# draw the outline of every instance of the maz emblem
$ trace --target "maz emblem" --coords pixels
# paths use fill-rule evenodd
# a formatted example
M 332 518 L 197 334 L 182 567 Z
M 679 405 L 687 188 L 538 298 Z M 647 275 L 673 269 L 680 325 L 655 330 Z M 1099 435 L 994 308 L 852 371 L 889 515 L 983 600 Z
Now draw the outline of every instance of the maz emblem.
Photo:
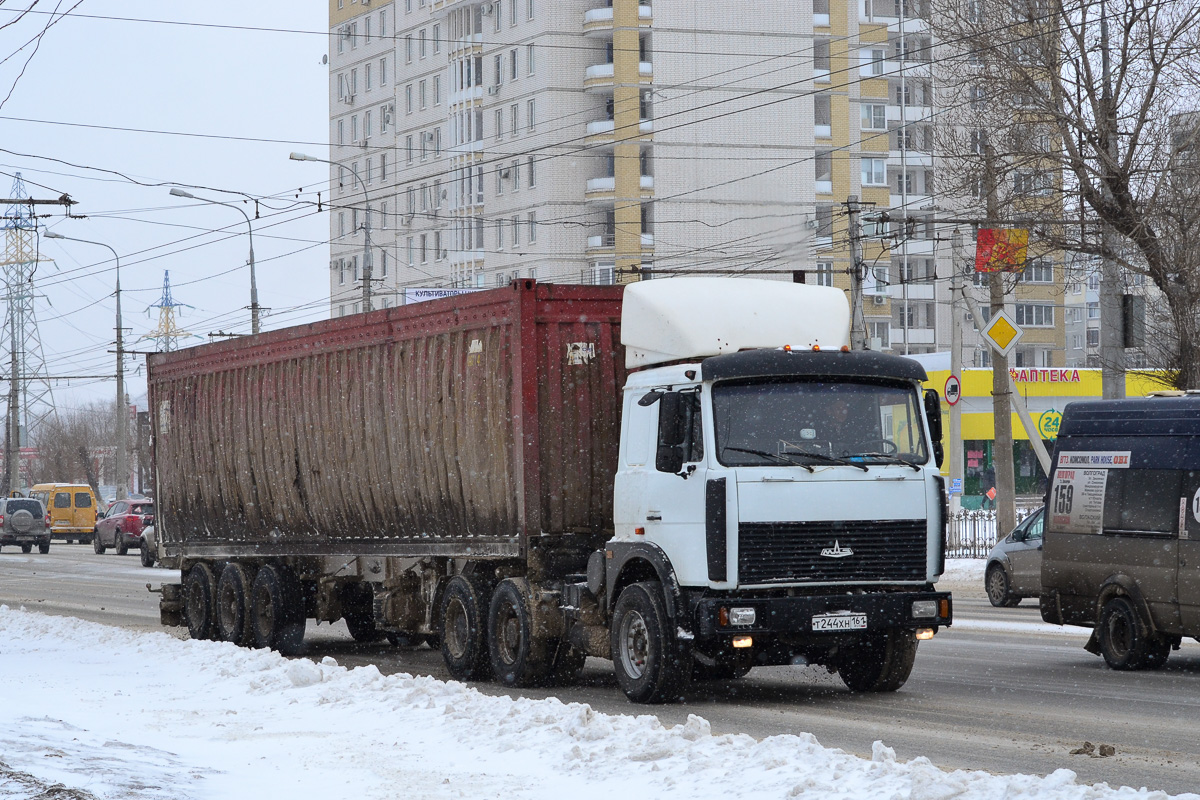
M 824 557 L 835 558 L 844 558 L 853 555 L 853 550 L 849 548 L 841 548 L 839 543 L 836 539 L 833 548 L 825 548 L 821 550 L 820 555 Z

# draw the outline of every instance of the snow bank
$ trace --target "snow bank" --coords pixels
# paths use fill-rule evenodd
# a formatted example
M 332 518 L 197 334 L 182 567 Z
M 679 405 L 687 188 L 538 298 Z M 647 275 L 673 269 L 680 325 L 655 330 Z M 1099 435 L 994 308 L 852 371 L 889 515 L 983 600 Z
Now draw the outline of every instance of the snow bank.
M 542 798 L 554 796 L 601 800 L 632 795 L 712 800 L 742 797 L 823 800 L 842 798 L 1059 800 L 1166 799 L 1164 792 L 1077 786 L 1073 771 L 1060 770 L 1046 777 L 992 775 L 982 772 L 942 772 L 923 757 L 902 764 L 884 743 L 876 743 L 870 761 L 823 747 L 809 734 L 778 736 L 759 741 L 744 735 L 712 735 L 708 721 L 693 715 L 686 724 L 665 728 L 651 716 L 605 715 L 581 704 L 487 696 L 458 683 L 405 675 L 384 676 L 374 667 L 344 669 L 329 657 L 317 662 L 210 642 L 180 641 L 164 633 L 140 633 L 0 606 L 0 683 L 7 687 L 0 711 L 0 798 L 29 797 L 57 782 L 73 792 L 54 796 L 113 798 L 410 798 Z

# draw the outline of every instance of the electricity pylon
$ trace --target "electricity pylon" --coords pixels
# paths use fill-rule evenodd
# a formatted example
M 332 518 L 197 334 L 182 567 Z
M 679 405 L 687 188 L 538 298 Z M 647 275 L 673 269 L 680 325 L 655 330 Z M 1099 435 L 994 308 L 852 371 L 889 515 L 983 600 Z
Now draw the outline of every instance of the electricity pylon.
M 48 373 L 35 314 L 33 278 L 38 266 L 37 223 L 32 204 L 19 202 L 29 198 L 21 174 L 16 173 L 11 195 L 13 203 L 9 205 L 3 219 L 5 234 L 5 255 L 1 265 L 8 299 L 0 352 L 0 372 L 7 370 L 10 387 L 8 398 L 8 429 L 6 450 L 8 485 L 10 490 L 16 489 L 19 482 L 16 461 L 19 448 L 37 429 L 42 421 L 56 414 Z
M 171 292 L 169 276 L 169 271 L 164 271 L 163 293 L 158 303 L 152 304 L 148 307 L 147 314 L 151 308 L 159 308 L 159 326 L 141 337 L 139 341 L 145 339 L 154 339 L 157 343 L 156 350 L 160 352 L 169 352 L 177 349 L 179 338 L 194 336 L 192 334 L 177 327 L 175 317 L 175 309 L 181 307 L 192 307 L 174 301 Z

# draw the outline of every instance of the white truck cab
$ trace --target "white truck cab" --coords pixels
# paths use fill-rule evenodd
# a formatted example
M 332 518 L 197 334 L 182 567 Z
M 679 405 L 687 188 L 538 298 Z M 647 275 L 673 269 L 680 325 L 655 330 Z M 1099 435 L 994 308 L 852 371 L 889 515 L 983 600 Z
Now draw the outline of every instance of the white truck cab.
M 848 348 L 848 303 L 840 290 L 764 281 L 692 278 L 634 284 L 625 289 L 622 331 L 630 373 L 624 389 L 620 453 L 614 488 L 614 535 L 604 549 L 604 584 L 611 620 L 611 653 L 622 688 L 636 701 L 668 698 L 681 670 L 729 677 L 763 664 L 821 663 L 839 671 L 852 689 L 894 690 L 904 683 L 914 663 L 916 641 L 951 623 L 950 597 L 932 589 L 944 566 L 945 495 L 940 474 L 940 409 L 936 393 L 923 394 L 924 369 L 914 360 Z M 622 608 L 622 593 L 631 585 L 661 587 L 662 625 L 647 620 L 654 610 Z M 655 654 L 652 629 L 669 632 L 666 652 Z

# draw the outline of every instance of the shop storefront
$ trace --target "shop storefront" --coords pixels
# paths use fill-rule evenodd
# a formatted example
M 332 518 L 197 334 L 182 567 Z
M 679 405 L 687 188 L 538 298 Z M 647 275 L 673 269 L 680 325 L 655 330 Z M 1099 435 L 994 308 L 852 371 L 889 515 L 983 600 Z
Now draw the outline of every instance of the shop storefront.
M 964 508 L 979 508 L 987 490 L 995 485 L 994 451 L 995 447 L 992 405 L 992 370 L 987 368 L 969 368 L 960 375 L 961 391 L 960 407 L 964 472 L 962 504 Z M 1011 370 L 1017 390 L 1024 399 L 1034 423 L 1048 450 L 1052 450 L 1064 408 L 1071 401 L 1101 398 L 1101 370 L 1065 368 L 1018 368 Z M 1013 445 L 1016 492 L 1018 496 L 1033 497 L 1044 493 L 1046 479 L 1041 471 L 1025 428 L 1014 409 L 1012 415 Z M 1126 396 L 1137 397 L 1168 388 L 1161 372 L 1147 370 L 1129 371 L 1126 377 Z M 925 387 L 936 389 L 942 396 L 950 370 L 927 367 L 928 381 Z M 949 432 L 949 406 L 943 401 L 944 431 Z M 943 462 L 943 473 L 949 475 L 949 457 Z M 953 443 L 946 441 L 947 453 Z

